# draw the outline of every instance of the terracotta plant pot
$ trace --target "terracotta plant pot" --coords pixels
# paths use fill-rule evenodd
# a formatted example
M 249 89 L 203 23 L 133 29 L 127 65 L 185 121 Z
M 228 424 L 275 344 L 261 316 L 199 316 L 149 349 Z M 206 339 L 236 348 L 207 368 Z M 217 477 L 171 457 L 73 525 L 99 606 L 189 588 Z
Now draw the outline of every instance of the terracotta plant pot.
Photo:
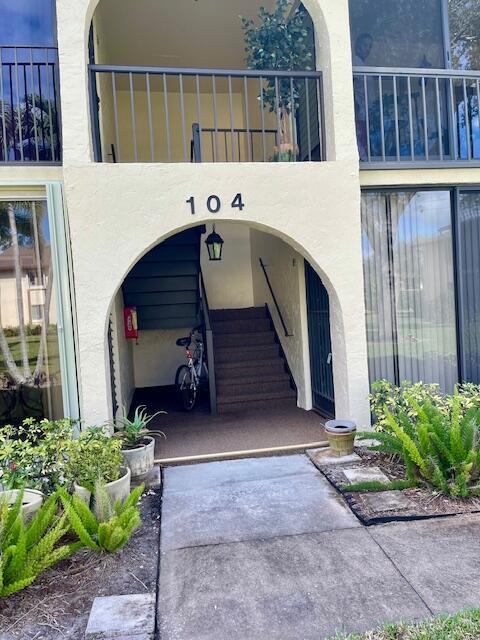
M 135 448 L 127 449 L 122 449 L 122 454 L 125 464 L 130 470 L 133 478 L 138 478 L 144 476 L 150 472 L 154 465 L 154 457 L 155 441 L 153 437 L 146 436 L 142 439 L 144 443 Z
M 332 420 L 326 422 L 325 427 L 326 436 L 329 443 L 332 456 L 339 457 L 350 455 L 353 453 L 354 442 L 356 434 L 356 425 L 354 422 L 345 420 Z
M 123 502 L 127 498 L 130 493 L 131 473 L 129 467 L 122 467 L 120 478 L 105 485 L 107 493 L 111 499 L 112 503 L 119 499 Z M 74 491 L 86 504 L 90 504 L 91 496 L 91 492 L 86 488 L 74 482 Z
M 25 521 L 26 520 L 31 519 L 40 508 L 41 507 L 45 496 L 42 492 L 31 489 L 24 489 L 23 498 L 21 508 L 21 513 Z M 20 492 L 19 490 L 8 490 L 0 493 L 0 498 L 5 495 L 9 504 L 14 504 Z

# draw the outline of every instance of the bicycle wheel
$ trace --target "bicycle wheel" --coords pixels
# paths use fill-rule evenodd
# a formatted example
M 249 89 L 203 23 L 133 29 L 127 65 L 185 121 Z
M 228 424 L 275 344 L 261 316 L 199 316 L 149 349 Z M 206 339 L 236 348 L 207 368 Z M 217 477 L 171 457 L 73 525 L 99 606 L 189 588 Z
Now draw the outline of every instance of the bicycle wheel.
M 178 368 L 176 375 L 176 380 L 175 382 L 181 405 L 185 411 L 191 411 L 195 406 L 197 394 L 197 388 L 196 383 L 192 376 L 190 368 L 186 365 L 183 365 Z

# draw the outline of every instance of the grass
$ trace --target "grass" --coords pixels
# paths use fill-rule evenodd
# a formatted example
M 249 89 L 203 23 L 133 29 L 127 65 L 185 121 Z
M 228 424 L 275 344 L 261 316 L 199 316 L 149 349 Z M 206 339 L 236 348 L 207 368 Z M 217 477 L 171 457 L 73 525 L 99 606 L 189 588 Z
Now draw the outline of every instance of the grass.
M 47 341 L 48 361 L 50 372 L 58 372 L 60 366 L 58 348 L 58 338 L 56 333 L 50 332 L 47 335 Z M 29 363 L 31 368 L 35 367 L 39 349 L 40 340 L 40 336 L 32 335 L 34 336 L 27 336 L 27 342 L 29 358 Z M 22 366 L 22 359 L 20 341 L 17 336 L 7 338 L 7 342 L 9 346 L 12 356 L 18 365 Z M 8 369 L 1 353 L 0 356 L 0 373 L 8 373 Z
M 407 480 L 394 480 L 387 483 L 375 480 L 371 481 L 362 481 L 341 486 L 343 491 L 350 492 L 377 492 L 395 490 L 402 490 L 415 487 L 417 483 Z
M 333 640 L 478 640 L 480 636 L 480 609 L 466 610 L 450 616 L 443 616 L 430 620 L 426 620 L 416 624 L 389 624 L 378 630 L 362 634 L 337 635 Z

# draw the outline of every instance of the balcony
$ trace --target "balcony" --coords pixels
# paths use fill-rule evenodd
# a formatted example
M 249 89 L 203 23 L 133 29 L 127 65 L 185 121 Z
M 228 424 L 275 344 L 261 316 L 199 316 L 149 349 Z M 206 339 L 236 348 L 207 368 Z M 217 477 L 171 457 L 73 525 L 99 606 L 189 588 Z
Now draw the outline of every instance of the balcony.
M 480 86 L 480 71 L 466 71 L 423 69 L 406 69 L 354 67 L 354 86 L 357 138 L 361 168 L 366 169 L 414 167 L 480 166 Z
M 95 64 L 89 66 L 91 108 L 95 161 L 100 162 L 182 162 L 186 163 L 217 162 L 320 161 L 324 159 L 324 147 L 322 92 L 322 76 L 320 72 L 300 71 L 265 71 L 118 66 Z
M 0 165 L 17 164 L 61 164 L 60 109 L 57 48 L 52 47 L 35 47 L 1 46 L 0 51 Z

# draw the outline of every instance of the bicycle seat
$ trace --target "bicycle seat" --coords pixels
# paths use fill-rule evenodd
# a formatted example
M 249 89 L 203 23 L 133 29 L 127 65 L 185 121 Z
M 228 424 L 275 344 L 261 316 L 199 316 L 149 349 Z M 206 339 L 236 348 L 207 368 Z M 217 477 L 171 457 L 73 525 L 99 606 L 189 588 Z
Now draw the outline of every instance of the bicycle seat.
M 177 346 L 186 347 L 191 343 L 191 339 L 190 336 L 188 336 L 186 337 L 180 338 L 176 340 L 176 344 Z

